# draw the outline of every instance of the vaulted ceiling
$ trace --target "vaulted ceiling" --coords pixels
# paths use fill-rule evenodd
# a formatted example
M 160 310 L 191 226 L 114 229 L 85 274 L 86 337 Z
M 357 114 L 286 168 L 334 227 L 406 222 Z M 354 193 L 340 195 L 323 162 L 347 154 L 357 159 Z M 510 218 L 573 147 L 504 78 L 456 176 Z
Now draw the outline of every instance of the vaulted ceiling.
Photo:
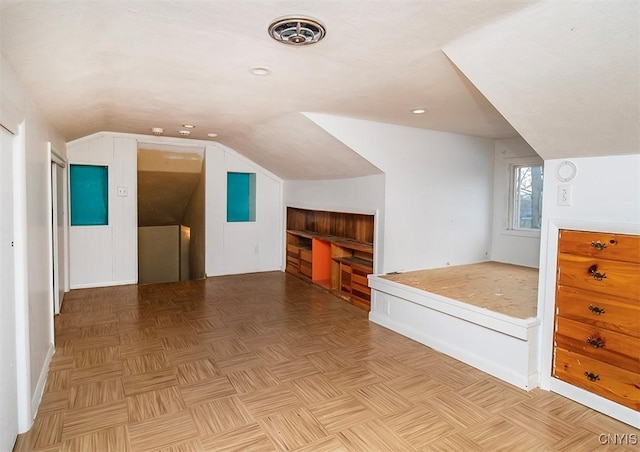
M 551 3 L 570 5 L 605 2 L 518 0 L 347 0 L 286 1 L 280 0 L 91 0 L 42 1 L 0 0 L 0 40 L 2 52 L 52 125 L 69 141 L 101 130 L 149 134 L 152 127 L 163 127 L 167 136 L 177 136 L 182 124 L 194 124 L 191 137 L 207 140 L 210 132 L 218 134 L 216 139 L 285 179 L 318 179 L 362 176 L 379 172 L 374 166 L 308 119 L 303 112 L 322 113 L 497 139 L 522 135 L 545 158 L 561 157 L 563 150 L 546 153 L 545 128 L 563 130 L 556 118 L 572 119 L 570 134 L 562 137 L 562 147 L 582 134 L 571 116 L 583 104 L 587 111 L 596 110 L 584 93 L 594 92 L 597 102 L 609 102 L 601 116 L 616 112 L 605 136 L 617 136 L 615 118 L 625 117 L 624 141 L 616 143 L 617 153 L 629 153 L 636 130 L 627 125 L 637 117 L 638 71 L 637 58 L 637 0 L 621 0 L 606 8 L 626 7 L 617 15 L 597 10 L 586 20 L 568 9 L 560 11 L 562 17 L 549 22 L 547 15 L 559 17 Z M 327 36 L 316 45 L 295 47 L 274 42 L 266 33 L 271 20 L 290 13 L 315 17 L 326 25 Z M 609 25 L 602 30 L 622 32 L 621 38 L 600 33 L 596 19 L 602 15 Z M 257 76 L 249 73 L 253 66 L 269 67 L 271 75 Z M 423 115 L 411 114 L 412 108 L 427 108 Z M 552 114 L 554 124 L 545 118 L 554 107 L 561 108 Z M 578 33 L 567 33 L 573 19 Z M 566 43 L 577 54 L 562 53 Z M 579 98 L 575 98 L 575 82 L 580 81 Z M 605 65 L 599 65 L 597 59 L 607 55 Z M 617 27 L 620 16 L 628 19 Z

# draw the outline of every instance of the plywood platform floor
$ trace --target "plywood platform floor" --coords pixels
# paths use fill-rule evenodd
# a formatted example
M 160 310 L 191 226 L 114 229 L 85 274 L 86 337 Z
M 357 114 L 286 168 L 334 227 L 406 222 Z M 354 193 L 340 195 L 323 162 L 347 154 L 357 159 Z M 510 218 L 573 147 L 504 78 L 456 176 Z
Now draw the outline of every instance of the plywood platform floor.
M 555 451 L 600 450 L 599 434 L 638 434 L 635 429 L 560 396 L 539 390 L 527 393 L 409 339 L 368 321 L 366 312 L 290 275 L 277 272 L 156 285 L 116 287 L 73 291 L 65 297 L 62 314 L 56 317 L 56 350 L 47 380 L 44 397 L 32 429 L 18 438 L 15 451 L 323 451 Z
M 495 262 L 484 262 L 474 264 L 415 271 L 397 274 L 383 275 L 385 279 L 457 300 L 516 318 L 524 319 L 536 316 L 537 311 L 538 277 L 538 269 Z

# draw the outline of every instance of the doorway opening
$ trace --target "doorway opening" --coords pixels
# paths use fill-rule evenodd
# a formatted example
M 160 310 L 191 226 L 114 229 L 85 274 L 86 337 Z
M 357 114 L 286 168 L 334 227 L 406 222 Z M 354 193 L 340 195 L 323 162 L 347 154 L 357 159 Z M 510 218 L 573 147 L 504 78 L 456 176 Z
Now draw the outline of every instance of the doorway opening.
M 204 149 L 178 146 L 139 143 L 138 148 L 137 175 L 138 209 L 138 284 L 170 282 L 204 278 L 205 236 L 205 192 Z

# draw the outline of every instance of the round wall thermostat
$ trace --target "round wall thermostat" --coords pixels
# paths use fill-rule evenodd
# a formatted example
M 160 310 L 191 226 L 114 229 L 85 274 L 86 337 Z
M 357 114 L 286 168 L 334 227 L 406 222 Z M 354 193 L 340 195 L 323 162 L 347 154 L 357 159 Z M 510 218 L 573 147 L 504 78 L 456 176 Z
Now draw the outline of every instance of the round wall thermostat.
M 556 176 L 559 181 L 565 183 L 573 180 L 577 173 L 577 169 L 574 163 L 570 161 L 562 161 L 557 167 L 556 172 Z

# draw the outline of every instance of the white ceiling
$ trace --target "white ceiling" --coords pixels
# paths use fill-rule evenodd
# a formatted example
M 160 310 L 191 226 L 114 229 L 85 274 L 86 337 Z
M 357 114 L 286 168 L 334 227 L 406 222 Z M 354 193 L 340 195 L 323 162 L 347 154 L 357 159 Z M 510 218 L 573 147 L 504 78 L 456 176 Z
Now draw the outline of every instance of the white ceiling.
M 259 0 L 104 0 L 30 1 L 0 0 L 0 40 L 2 51 L 53 126 L 69 141 L 101 130 L 149 134 L 151 127 L 163 127 L 167 136 L 176 136 L 181 124 L 195 124 L 191 137 L 206 140 L 208 131 L 218 133 L 218 141 L 238 151 L 284 179 L 316 179 L 372 175 L 380 171 L 307 118 L 301 113 L 316 112 L 491 138 L 527 137 L 528 124 L 517 131 L 443 53 L 442 48 L 467 36 L 474 36 L 490 25 L 525 15 L 545 3 L 538 0 L 325 0 L 303 1 Z M 319 43 L 309 47 L 293 47 L 274 42 L 266 33 L 272 19 L 294 13 L 315 17 L 326 25 L 327 37 Z M 251 66 L 267 66 L 273 73 L 258 78 L 248 72 Z M 411 108 L 427 107 L 424 115 L 411 115 Z M 455 54 L 464 64 L 464 51 Z

